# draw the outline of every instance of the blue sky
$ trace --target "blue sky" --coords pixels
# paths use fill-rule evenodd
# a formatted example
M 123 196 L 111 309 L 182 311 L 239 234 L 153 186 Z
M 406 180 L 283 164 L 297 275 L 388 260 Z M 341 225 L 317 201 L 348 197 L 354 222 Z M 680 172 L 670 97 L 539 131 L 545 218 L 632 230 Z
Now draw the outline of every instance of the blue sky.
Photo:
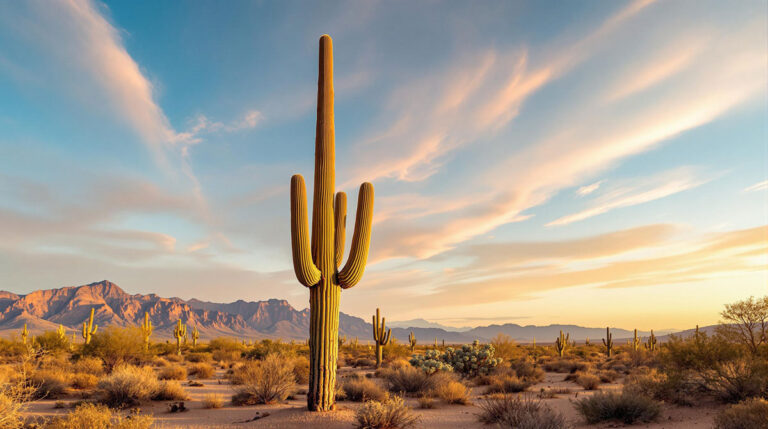
M 240 2 L 100 2 L 75 0 L 52 2 L 7 2 L 0 4 L 0 287 L 17 293 L 110 279 L 129 291 L 219 301 L 285 298 L 300 309 L 307 305 L 307 292 L 293 277 L 290 258 L 288 182 L 294 172 L 312 178 L 318 37 L 326 32 L 334 38 L 336 106 L 337 186 L 348 193 L 353 208 L 359 182 L 372 181 L 376 188 L 372 249 L 366 274 L 358 287 L 344 292 L 341 311 L 365 317 L 378 306 L 393 320 L 421 317 L 459 326 L 494 322 L 607 324 L 645 329 L 681 327 L 716 322 L 721 304 L 768 292 L 768 55 L 768 11 L 764 2 L 637 1 L 543 2 Z

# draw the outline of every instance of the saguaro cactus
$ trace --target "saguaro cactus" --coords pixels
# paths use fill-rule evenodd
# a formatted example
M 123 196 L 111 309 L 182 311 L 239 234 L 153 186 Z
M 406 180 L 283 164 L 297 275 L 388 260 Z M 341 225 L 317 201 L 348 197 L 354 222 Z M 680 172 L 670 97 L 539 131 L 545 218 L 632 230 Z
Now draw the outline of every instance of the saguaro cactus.
M 380 311 L 377 307 L 375 316 L 372 316 L 373 332 L 373 337 L 376 347 L 376 368 L 380 367 L 382 359 L 382 352 L 383 346 L 386 346 L 389 342 L 391 334 L 391 329 L 386 329 L 385 324 L 385 318 L 380 318 Z
M 196 326 L 193 329 L 191 337 L 192 337 L 192 342 L 193 348 L 196 348 L 198 340 L 199 340 L 199 332 Z
M 67 337 L 65 328 L 60 324 L 58 328 L 57 329 L 57 335 L 62 342 L 66 342 L 67 341 Z
M 415 347 L 417 343 L 417 340 L 413 332 L 414 331 L 411 331 L 408 338 L 412 354 L 414 351 Z
M 144 342 L 145 347 L 145 351 L 149 351 L 150 339 L 151 333 L 152 335 L 153 329 L 152 322 L 150 321 L 148 312 L 145 312 L 143 324 L 141 326 L 141 330 Z
M 312 411 L 327 411 L 333 408 L 335 400 L 336 371 L 338 354 L 338 336 L 340 291 L 355 286 L 362 277 L 367 259 L 371 232 L 374 192 L 373 185 L 366 182 L 360 186 L 355 227 L 349 259 L 340 271 L 344 251 L 346 220 L 346 194 L 342 192 L 335 193 L 335 143 L 332 39 L 324 34 L 319 40 L 319 61 L 318 96 L 315 153 L 314 191 L 311 245 L 308 230 L 306 191 L 303 177 L 295 174 L 291 180 L 291 228 L 294 271 L 299 282 L 310 289 L 310 367 L 309 388 L 307 396 L 308 409 Z
M 569 344 L 569 334 L 564 335 L 562 330 L 560 330 L 560 334 L 555 343 L 555 347 L 558 353 L 559 357 L 563 357 L 564 353 L 567 348 Z
M 591 344 L 590 345 L 590 341 L 589 337 L 586 337 L 585 342 L 585 346 L 590 346 Z
M 637 352 L 639 349 L 641 341 L 638 337 L 637 333 L 637 329 L 634 329 L 634 335 L 632 340 L 631 341 L 631 347 L 634 352 Z
M 21 336 L 23 344 L 27 344 L 27 341 L 29 333 L 27 328 L 27 324 L 25 323 L 21 332 Z
M 651 331 L 650 336 L 644 345 L 646 350 L 650 350 L 648 351 L 653 352 L 656 350 L 657 343 L 657 339 L 652 329 Z
M 89 318 L 87 322 L 83 322 L 82 332 L 82 336 L 85 340 L 85 344 L 89 344 L 91 340 L 92 335 L 96 333 L 98 326 L 93 324 L 94 314 L 94 308 L 92 308 L 90 312 Z
M 181 320 L 179 319 L 173 333 L 177 343 L 177 354 L 181 356 L 181 348 L 182 342 L 181 344 L 182 339 L 186 337 L 187 332 L 186 325 L 182 324 Z
M 611 357 L 612 353 L 613 345 L 612 334 L 610 333 L 610 329 L 608 326 L 606 329 L 606 338 L 602 339 L 603 343 L 606 348 L 606 351 L 607 357 Z

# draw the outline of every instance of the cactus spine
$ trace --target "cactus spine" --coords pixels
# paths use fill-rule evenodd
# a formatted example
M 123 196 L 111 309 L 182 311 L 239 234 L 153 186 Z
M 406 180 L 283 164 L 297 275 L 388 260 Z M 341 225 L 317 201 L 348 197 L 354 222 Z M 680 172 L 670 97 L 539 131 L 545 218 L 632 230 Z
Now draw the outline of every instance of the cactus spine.
M 309 411 L 327 411 L 333 409 L 335 400 L 336 371 L 338 354 L 338 336 L 340 291 L 355 286 L 362 277 L 368 256 L 373 210 L 374 188 L 370 183 L 364 183 L 360 186 L 355 227 L 353 235 L 350 256 L 343 268 L 339 270 L 343 259 L 346 222 L 346 193 L 339 192 L 334 195 L 335 183 L 335 151 L 333 65 L 332 38 L 325 34 L 319 40 L 319 61 L 318 94 L 315 154 L 314 193 L 311 244 L 308 231 L 306 191 L 303 177 L 295 174 L 291 180 L 291 229 L 294 270 L 299 282 L 310 289 L 310 378 L 307 399 Z
M 412 354 L 414 351 L 415 347 L 417 343 L 417 340 L 413 332 L 414 331 L 411 331 L 408 338 Z
M 631 346 L 633 351 L 636 352 L 639 350 L 640 344 L 641 342 L 637 334 L 637 329 L 634 329 L 634 336 L 632 340 L 631 341 Z
M 565 335 L 563 333 L 560 329 L 560 333 L 555 343 L 555 347 L 558 353 L 559 357 L 563 357 L 564 353 L 567 348 L 569 344 L 569 334 Z
M 193 328 L 192 335 L 192 340 L 193 348 L 196 348 L 198 340 L 199 340 L 199 332 L 196 326 Z
M 656 350 L 657 344 L 657 339 L 652 329 L 650 335 L 650 336 L 644 345 L 646 349 L 650 351 L 650 352 L 654 352 Z
M 606 329 L 606 338 L 602 339 L 603 343 L 606 348 L 606 351 L 607 357 L 611 357 L 612 353 L 613 345 L 612 334 L 610 333 L 610 329 L 608 326 Z
M 150 321 L 148 312 L 145 312 L 143 324 L 141 326 L 141 330 L 144 342 L 145 347 L 145 351 L 149 351 L 150 337 L 153 331 L 152 323 Z
M 92 335 L 96 333 L 98 326 L 93 324 L 94 314 L 94 308 L 92 308 L 90 312 L 89 318 L 87 322 L 83 322 L 82 332 L 82 336 L 85 340 L 85 344 L 89 344 L 91 340 Z
M 372 316 L 373 328 L 373 337 L 376 347 L 376 368 L 380 367 L 382 359 L 382 352 L 383 346 L 386 346 L 389 342 L 391 334 L 391 329 L 386 329 L 385 322 L 385 318 L 380 318 L 380 311 L 377 307 L 375 316 Z
M 181 344 L 182 338 L 185 338 L 187 333 L 186 325 L 182 324 L 180 318 L 177 322 L 177 326 L 174 329 L 174 337 L 176 338 L 177 346 L 177 354 L 181 356 Z
M 27 341 L 29 333 L 27 328 L 27 324 L 25 323 L 21 332 L 21 336 L 23 344 L 27 345 Z

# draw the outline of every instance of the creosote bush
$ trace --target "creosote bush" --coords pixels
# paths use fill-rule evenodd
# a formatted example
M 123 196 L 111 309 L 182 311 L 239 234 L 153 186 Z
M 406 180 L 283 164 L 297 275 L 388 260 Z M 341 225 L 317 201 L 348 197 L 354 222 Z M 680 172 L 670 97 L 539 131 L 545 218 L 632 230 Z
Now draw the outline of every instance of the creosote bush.
M 189 375 L 193 375 L 199 379 L 208 379 L 213 378 L 215 374 L 215 370 L 213 366 L 208 363 L 203 362 L 199 363 L 195 363 L 189 367 Z
M 765 429 L 768 425 L 768 400 L 757 398 L 753 398 L 731 406 L 722 411 L 715 419 L 714 424 L 714 429 Z
M 183 367 L 179 365 L 172 365 L 162 368 L 159 372 L 157 377 L 161 380 L 186 380 L 187 376 L 187 370 Z
M 236 393 L 232 399 L 233 404 L 240 405 L 267 404 L 284 401 L 294 390 L 296 386 L 292 368 L 283 358 L 275 354 L 266 356 L 258 365 L 247 366 L 248 369 L 242 373 L 242 384 L 235 389 Z
M 600 378 L 596 375 L 588 373 L 582 373 L 577 376 L 575 382 L 577 384 L 586 390 L 597 390 L 599 387 L 601 381 Z
M 361 402 L 370 400 L 383 401 L 387 396 L 385 390 L 373 380 L 358 375 L 354 375 L 345 378 L 341 384 L 341 388 L 344 393 L 345 399 L 356 402 Z
M 435 385 L 433 389 L 433 395 L 450 404 L 456 404 L 467 405 L 471 402 L 469 397 L 470 391 L 463 383 L 455 380 L 445 380 L 447 381 Z
M 575 401 L 574 405 L 577 411 L 591 424 L 607 421 L 617 421 L 629 424 L 637 422 L 650 422 L 656 420 L 660 415 L 661 407 L 658 402 L 646 396 L 629 392 L 618 393 L 612 392 L 598 393 Z
M 565 417 L 561 414 L 553 410 L 542 402 L 529 396 L 525 396 L 509 394 L 496 394 L 481 400 L 478 404 L 482 411 L 479 417 L 480 421 L 487 424 L 495 424 L 499 427 L 513 429 L 564 429 L 568 427 Z
M 418 421 L 418 417 L 412 414 L 411 410 L 405 405 L 404 400 L 400 397 L 395 396 L 381 401 L 367 401 L 358 409 L 355 416 L 357 429 L 402 429 L 414 426 Z
M 394 393 L 413 394 L 419 394 L 428 391 L 432 386 L 430 376 L 420 369 L 410 366 L 402 366 L 398 368 L 389 370 L 384 373 L 384 377 L 387 382 L 389 390 Z
M 144 401 L 148 401 L 156 394 L 160 387 L 157 378 L 151 368 L 147 367 L 138 367 L 130 365 L 122 365 L 115 368 L 111 374 L 100 380 L 98 386 L 100 390 L 102 402 L 112 407 L 121 407 L 132 406 Z
M 67 372 L 59 368 L 51 368 L 47 369 L 42 369 L 34 371 L 30 379 L 31 385 L 35 386 L 34 399 L 55 399 L 64 393 L 69 384 L 70 376 Z
M 127 363 L 132 364 L 137 364 L 146 358 L 143 340 L 140 329 L 137 327 L 121 328 L 117 327 L 109 327 L 94 334 L 89 344 L 83 345 L 81 353 L 84 356 L 98 357 L 102 360 L 108 371 L 121 364 Z
M 487 394 L 502 393 L 516 393 L 525 391 L 530 387 L 531 383 L 514 375 L 501 375 L 497 376 L 491 376 L 488 380 L 488 387 L 486 391 Z
M 180 401 L 189 399 L 188 394 L 177 380 L 164 380 L 159 383 L 157 391 L 153 394 L 152 399 L 160 401 L 165 400 L 173 400 Z

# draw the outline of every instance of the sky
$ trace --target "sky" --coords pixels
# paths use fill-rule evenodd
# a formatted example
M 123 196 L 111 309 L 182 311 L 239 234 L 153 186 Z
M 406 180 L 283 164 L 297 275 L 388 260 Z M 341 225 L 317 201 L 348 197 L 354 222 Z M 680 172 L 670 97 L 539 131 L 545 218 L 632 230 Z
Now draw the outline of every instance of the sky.
M 318 43 L 321 34 L 330 34 L 335 42 L 336 188 L 348 193 L 351 231 L 359 183 L 370 180 L 376 192 L 371 250 L 365 274 L 358 285 L 342 292 L 341 311 L 367 319 L 379 306 L 390 321 L 423 318 L 451 326 L 509 323 L 546 325 L 556 323 L 647 329 L 683 328 L 717 323 L 723 304 L 768 293 L 768 7 L 764 1 L 551 1 L 421 2 L 335 1 L 122 2 L 32 0 L 0 3 L 0 289 L 21 293 L 110 279 L 129 292 L 217 301 L 286 299 L 297 308 L 308 307 L 308 292 L 293 276 L 289 228 L 289 181 L 298 172 L 312 187 Z

